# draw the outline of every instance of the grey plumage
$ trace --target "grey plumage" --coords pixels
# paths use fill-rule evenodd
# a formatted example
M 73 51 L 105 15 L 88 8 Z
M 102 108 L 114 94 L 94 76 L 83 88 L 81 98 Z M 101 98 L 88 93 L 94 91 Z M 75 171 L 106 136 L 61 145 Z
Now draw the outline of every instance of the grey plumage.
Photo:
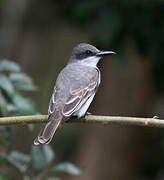
M 97 63 L 101 57 L 101 54 L 99 50 L 93 46 L 88 44 L 80 44 L 74 48 L 71 57 L 68 62 L 65 68 L 59 73 L 50 102 L 48 112 L 48 121 L 43 130 L 39 133 L 38 137 L 34 140 L 34 144 L 37 145 L 42 144 L 46 144 L 50 142 L 56 130 L 60 123 L 68 119 L 74 115 L 80 117 L 84 115 L 92 100 L 96 92 L 100 82 L 100 70 L 96 67 Z M 108 51 L 112 54 L 113 52 Z

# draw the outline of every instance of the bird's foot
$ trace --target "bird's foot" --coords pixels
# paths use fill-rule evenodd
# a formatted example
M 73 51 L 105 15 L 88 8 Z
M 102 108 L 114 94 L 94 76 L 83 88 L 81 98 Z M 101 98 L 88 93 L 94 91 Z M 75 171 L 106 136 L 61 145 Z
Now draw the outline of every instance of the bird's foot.
M 87 113 L 86 111 L 85 116 L 92 115 L 92 113 L 88 112 Z

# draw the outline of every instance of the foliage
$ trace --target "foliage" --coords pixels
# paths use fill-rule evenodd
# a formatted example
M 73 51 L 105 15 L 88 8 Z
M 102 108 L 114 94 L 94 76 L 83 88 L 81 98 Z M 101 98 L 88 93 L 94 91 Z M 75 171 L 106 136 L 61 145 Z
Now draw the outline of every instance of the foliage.
M 80 172 L 79 168 L 75 167 L 72 163 L 61 163 L 56 165 L 52 164 L 55 158 L 55 154 L 51 147 L 52 146 L 47 145 L 43 146 L 32 146 L 30 154 L 26 154 L 17 151 L 13 151 L 11 148 L 12 141 L 11 140 L 11 127 L 0 127 L 1 132 L 3 133 L 2 142 L 2 149 L 0 152 L 0 166 L 12 167 L 18 170 L 18 171 L 24 179 L 38 179 L 41 175 L 44 179 L 49 171 L 55 172 L 66 173 L 73 175 L 78 175 Z M 28 91 L 35 91 L 38 89 L 29 76 L 22 71 L 20 66 L 16 63 L 8 60 L 0 60 L 0 116 L 19 115 L 33 114 L 37 113 L 36 106 L 29 98 L 25 97 L 21 94 L 21 91 L 27 92 Z M 2 179 L 4 180 L 11 179 L 12 175 L 4 172 L 0 172 L 0 180 Z M 59 180 L 59 178 L 53 177 L 47 177 L 46 180 Z M 29 126 L 29 130 L 32 131 L 33 127 Z
M 53 170 L 58 172 L 62 172 L 69 173 L 72 175 L 79 175 L 81 172 L 82 171 L 71 163 L 67 162 L 62 162 L 64 163 L 61 163 L 53 167 Z
M 48 172 L 55 172 L 66 173 L 72 175 L 79 175 L 81 172 L 81 170 L 71 163 L 67 162 L 68 163 L 60 163 L 56 165 L 52 165 L 53 160 L 55 159 L 55 155 L 53 150 L 52 150 L 51 146 L 47 145 L 43 146 L 39 146 L 41 147 L 36 146 L 32 146 L 31 153 L 29 154 L 25 154 L 20 152 L 14 151 L 10 152 L 8 155 L 4 153 L 2 153 L 0 154 L 2 158 L 1 161 L 2 162 L 6 161 L 12 166 L 16 168 L 19 172 L 23 174 L 24 177 L 29 177 L 29 179 L 37 179 L 37 177 L 40 177 L 43 173 L 43 176 L 46 176 Z M 46 178 L 49 179 L 54 179 L 59 180 L 59 178 L 51 177 Z M 47 169 L 48 166 L 48 171 Z M 1 179 L 1 174 L 0 177 Z
M 18 115 L 35 114 L 36 112 L 36 108 L 33 102 L 27 98 L 21 95 L 20 90 L 25 91 L 33 91 L 37 90 L 37 88 L 34 84 L 31 78 L 26 74 L 22 72 L 20 66 L 17 64 L 8 60 L 1 60 L 0 63 L 0 116 L 6 116 L 11 114 L 14 115 Z

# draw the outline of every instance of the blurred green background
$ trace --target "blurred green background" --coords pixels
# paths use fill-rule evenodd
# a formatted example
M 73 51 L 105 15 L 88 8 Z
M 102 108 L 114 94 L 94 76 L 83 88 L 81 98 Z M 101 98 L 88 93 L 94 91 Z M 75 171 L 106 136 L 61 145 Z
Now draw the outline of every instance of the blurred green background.
M 103 50 L 112 50 L 118 53 L 116 56 L 107 57 L 99 63 L 102 74 L 102 83 L 89 111 L 98 115 L 113 115 L 145 117 L 152 117 L 156 115 L 164 119 L 164 17 L 164 0 L 135 0 L 131 1 L 125 0 L 62 0 L 58 1 L 52 0 L 43 1 L 37 0 L 0 0 L 0 59 L 9 59 L 19 64 L 24 72 L 31 76 L 37 87 L 37 91 L 27 92 L 18 92 L 23 96 L 30 98 L 37 105 L 26 112 L 19 111 L 17 114 L 34 114 L 38 112 L 46 114 L 49 101 L 56 77 L 59 72 L 67 62 L 73 47 L 79 43 L 84 42 L 92 44 Z M 56 134 L 51 144 L 51 151 L 55 151 L 55 163 L 70 161 L 83 170 L 79 176 L 73 176 L 65 174 L 59 174 L 59 178 L 70 180 L 76 179 L 83 180 L 164 180 L 164 130 L 154 128 L 118 126 L 110 125 L 111 126 L 80 124 L 63 125 Z M 27 154 L 31 152 L 32 143 L 40 128 L 39 124 L 35 126 L 33 131 L 26 126 L 14 126 L 9 129 L 9 136 L 5 135 L 10 139 L 10 147 L 5 146 L 2 142 L 0 146 L 2 152 L 5 147 L 7 154 L 16 151 Z M 21 173 L 16 171 L 11 168 L 11 164 L 5 164 L 1 163 L 0 169 L 0 173 L 3 174 L 1 179 L 22 179 Z M 8 114 L 7 108 L 6 114 L 1 112 L 2 116 Z M 38 177 L 42 179 L 46 177 Z

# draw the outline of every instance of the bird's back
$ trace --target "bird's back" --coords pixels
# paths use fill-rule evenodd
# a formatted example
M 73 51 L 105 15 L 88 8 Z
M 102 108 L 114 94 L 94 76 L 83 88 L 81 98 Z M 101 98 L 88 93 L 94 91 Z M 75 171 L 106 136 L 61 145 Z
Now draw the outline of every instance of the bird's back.
M 61 105 L 66 102 L 70 95 L 70 92 L 73 91 L 84 88 L 91 82 L 96 82 L 101 80 L 99 80 L 100 76 L 100 73 L 98 69 L 99 68 L 95 68 L 87 66 L 85 67 L 82 65 L 74 63 L 67 65 L 59 74 L 58 78 L 57 78 L 55 87 L 56 91 L 56 98 L 54 99 L 60 100 Z

